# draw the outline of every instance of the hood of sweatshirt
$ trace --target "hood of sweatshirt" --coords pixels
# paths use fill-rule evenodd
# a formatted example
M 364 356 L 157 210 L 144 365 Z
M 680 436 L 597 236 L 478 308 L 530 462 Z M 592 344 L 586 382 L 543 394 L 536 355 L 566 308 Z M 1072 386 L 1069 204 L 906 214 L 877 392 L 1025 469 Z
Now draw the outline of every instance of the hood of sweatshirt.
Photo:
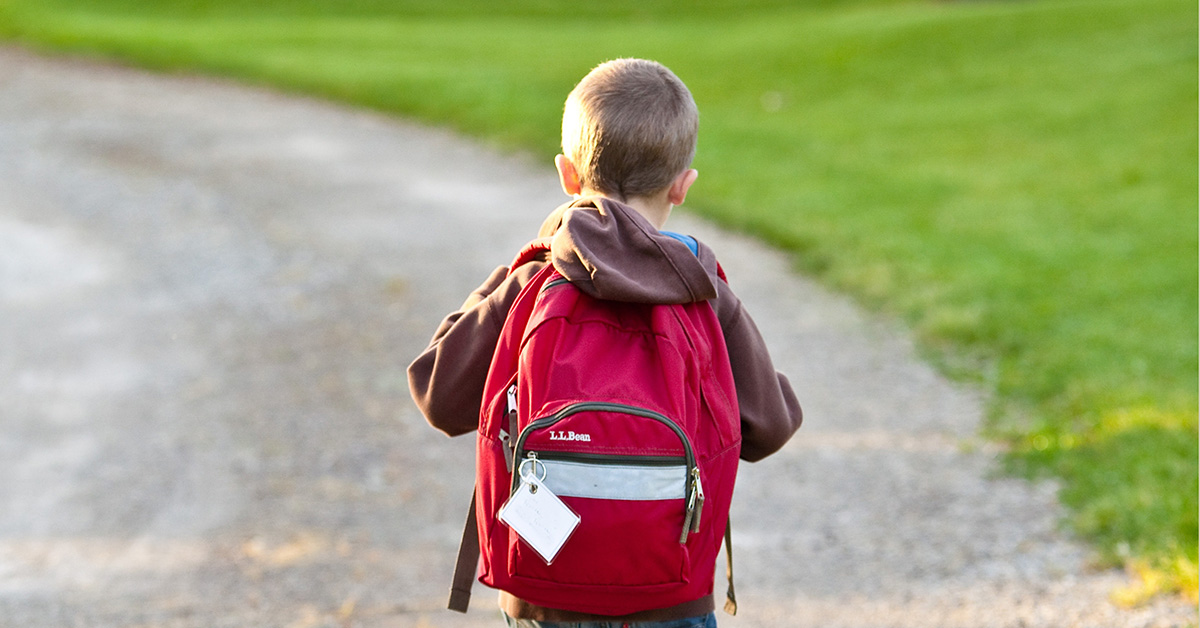
M 641 303 L 685 303 L 709 300 L 717 296 L 717 261 L 711 249 L 700 242 L 696 255 L 680 240 L 660 232 L 632 207 L 600 196 L 579 199 L 558 208 L 543 223 L 539 236 L 551 238 L 551 260 L 557 271 L 590 296 L 608 300 Z

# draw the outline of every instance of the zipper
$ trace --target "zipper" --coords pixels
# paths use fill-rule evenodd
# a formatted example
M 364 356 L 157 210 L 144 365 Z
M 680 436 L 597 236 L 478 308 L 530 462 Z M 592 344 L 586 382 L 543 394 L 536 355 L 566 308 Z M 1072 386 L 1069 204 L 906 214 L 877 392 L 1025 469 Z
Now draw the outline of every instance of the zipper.
M 542 451 L 538 453 L 538 460 L 547 460 L 569 462 L 655 467 L 659 466 L 666 467 L 686 465 L 686 458 L 682 456 L 646 456 L 584 453 L 574 452 Z
M 552 459 L 557 456 L 566 459 L 570 458 L 599 462 L 614 459 L 635 459 L 658 458 L 651 456 L 608 456 L 610 455 L 562 452 L 530 452 L 523 454 L 526 440 L 533 431 L 547 428 L 575 414 L 591 411 L 608 412 L 628 414 L 658 421 L 673 431 L 678 437 L 684 449 L 684 463 L 687 470 L 685 496 L 686 509 L 680 544 L 686 544 L 689 533 L 698 532 L 704 496 L 698 469 L 691 444 L 682 428 L 668 417 L 653 410 L 613 402 L 582 402 L 569 405 L 549 416 L 531 421 L 520 433 L 513 448 L 515 457 Z M 520 473 L 513 475 L 511 491 L 515 492 L 518 486 Z M 663 457 L 677 465 L 679 457 Z
M 545 283 L 541 288 L 541 292 L 544 292 L 554 287 L 561 285 L 570 283 L 570 280 L 564 277 L 559 277 Z

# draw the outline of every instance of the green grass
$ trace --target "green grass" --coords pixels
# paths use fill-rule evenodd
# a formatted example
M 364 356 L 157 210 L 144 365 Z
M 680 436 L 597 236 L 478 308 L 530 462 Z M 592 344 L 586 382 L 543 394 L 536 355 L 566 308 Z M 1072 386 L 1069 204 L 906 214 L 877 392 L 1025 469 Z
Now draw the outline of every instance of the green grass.
M 1153 586 L 1195 595 L 1197 552 L 1197 6 L 1182 0 L 1056 0 L 951 2 L 866 0 L 795 3 L 773 0 L 634 1 L 590 3 L 409 0 L 140 2 L 136 0 L 0 0 L 0 35 L 52 49 L 105 55 L 161 69 L 220 73 L 447 124 L 507 148 L 529 149 L 548 161 L 555 151 L 562 99 L 577 80 L 601 59 L 639 55 L 666 62 L 691 86 L 701 108 L 700 180 L 688 200 L 691 208 L 792 250 L 800 267 L 873 307 L 908 320 L 932 360 L 996 392 L 989 434 L 1012 444 L 1011 465 L 1023 473 L 1061 477 L 1074 528 L 1095 542 L 1103 561 L 1133 566 Z

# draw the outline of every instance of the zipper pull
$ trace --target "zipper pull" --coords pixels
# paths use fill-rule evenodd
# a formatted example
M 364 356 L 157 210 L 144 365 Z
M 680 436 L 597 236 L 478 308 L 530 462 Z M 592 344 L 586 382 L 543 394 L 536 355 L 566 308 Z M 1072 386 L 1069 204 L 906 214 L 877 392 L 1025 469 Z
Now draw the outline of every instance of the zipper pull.
M 507 400 L 506 411 L 506 415 L 508 426 L 507 432 L 503 427 L 500 431 L 500 439 L 502 442 L 507 473 L 511 474 L 513 470 L 515 442 L 517 434 L 517 404 L 516 400 L 517 386 L 514 384 L 508 388 L 506 394 Z
M 686 544 L 691 527 L 691 523 L 694 515 L 694 510 L 690 499 L 688 506 L 685 512 L 685 517 L 682 531 L 679 542 L 682 545 Z
M 688 495 L 684 524 L 680 539 L 680 544 L 686 544 L 689 533 L 694 533 L 699 531 L 702 511 L 705 498 L 698 468 L 692 468 L 691 477 L 689 484 Z
M 499 435 L 502 445 L 506 468 L 506 471 L 510 474 L 512 473 L 514 461 L 513 448 L 514 443 L 508 432 L 501 428 Z
M 694 468 L 692 473 L 693 477 L 693 490 L 694 506 L 695 512 L 691 522 L 691 532 L 698 532 L 699 530 L 705 497 L 698 468 Z
M 535 494 L 538 490 L 538 484 L 544 480 L 546 476 L 545 464 L 542 465 L 542 474 L 538 478 L 538 467 L 539 461 L 537 456 L 537 452 L 530 451 L 520 465 L 517 472 L 523 482 L 526 480 L 526 463 L 530 463 L 529 472 L 531 477 L 536 479 L 537 483 L 529 482 L 530 486 L 530 492 Z
M 688 483 L 687 500 L 683 530 L 680 539 L 680 544 L 686 544 L 689 533 L 698 531 L 701 511 L 704 499 L 703 491 L 700 485 L 699 468 L 692 468 L 690 475 L 690 479 Z
M 517 408 L 517 385 L 513 384 L 506 391 L 507 399 L 506 414 L 511 414 L 516 412 Z

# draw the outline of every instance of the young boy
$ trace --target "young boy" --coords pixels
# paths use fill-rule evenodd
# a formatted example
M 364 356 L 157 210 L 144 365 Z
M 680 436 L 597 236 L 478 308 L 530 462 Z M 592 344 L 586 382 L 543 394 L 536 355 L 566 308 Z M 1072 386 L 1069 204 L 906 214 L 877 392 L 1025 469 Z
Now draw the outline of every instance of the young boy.
M 485 378 L 506 316 L 522 287 L 546 264 L 552 263 L 560 273 L 587 294 L 601 299 L 641 303 L 687 303 L 709 301 L 717 314 L 728 349 L 740 413 L 742 437 L 741 459 L 756 461 L 780 449 L 801 424 L 801 409 L 786 377 L 776 371 L 760 333 L 729 285 L 718 277 L 713 251 L 693 238 L 660 231 L 674 206 L 682 204 L 698 173 L 690 167 L 696 145 L 699 113 L 688 89 L 669 69 L 653 61 L 623 59 L 600 64 L 577 85 L 566 101 L 562 132 L 563 153 L 555 161 L 563 190 L 575 200 L 553 211 L 543 224 L 539 236 L 552 238 L 550 259 L 525 264 L 510 274 L 503 266 L 469 296 L 461 309 L 444 318 L 428 348 L 408 366 L 411 394 L 431 425 L 452 437 L 477 430 Z M 713 595 L 668 608 L 652 609 L 625 617 L 593 616 L 538 606 L 501 591 L 500 605 L 510 626 L 554 626 L 561 622 L 587 626 L 715 626 Z

